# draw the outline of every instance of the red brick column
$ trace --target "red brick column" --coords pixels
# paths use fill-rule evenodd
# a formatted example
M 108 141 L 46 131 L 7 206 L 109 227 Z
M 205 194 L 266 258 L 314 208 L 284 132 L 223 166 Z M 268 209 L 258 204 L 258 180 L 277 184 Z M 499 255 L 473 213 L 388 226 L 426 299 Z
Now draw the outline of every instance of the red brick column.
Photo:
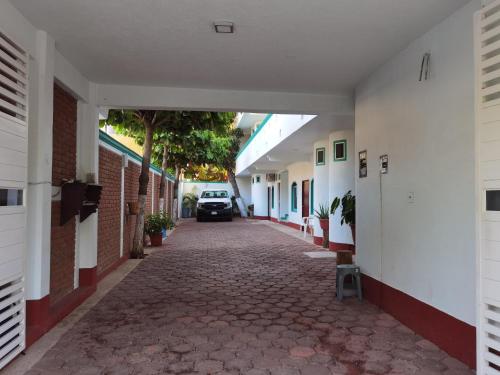
M 60 187 L 64 179 L 69 180 L 76 178 L 76 149 L 77 117 L 77 100 L 55 83 L 54 88 L 53 140 L 52 186 Z M 52 306 L 68 294 L 74 289 L 75 245 L 75 217 L 64 225 L 60 225 L 60 201 L 53 201 L 51 221 L 52 221 L 51 235 L 50 302 Z
M 100 275 L 111 267 L 116 263 L 120 261 L 120 245 L 121 241 L 120 234 L 120 229 L 121 223 L 120 219 L 121 211 L 121 166 L 122 160 L 121 156 L 101 146 L 99 149 L 99 182 L 103 187 L 101 195 L 101 200 L 99 208 L 98 223 L 98 244 L 97 267 L 97 274 Z

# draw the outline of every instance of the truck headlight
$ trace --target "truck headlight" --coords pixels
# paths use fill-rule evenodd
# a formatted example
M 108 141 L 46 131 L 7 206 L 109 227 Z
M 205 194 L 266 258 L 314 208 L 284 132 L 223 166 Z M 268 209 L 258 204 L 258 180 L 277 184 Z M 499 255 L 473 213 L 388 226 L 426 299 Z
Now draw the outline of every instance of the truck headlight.
M 232 208 L 232 203 L 228 202 L 230 203 L 226 203 L 226 208 Z
M 197 208 L 201 208 L 202 207 L 202 203 L 197 203 Z

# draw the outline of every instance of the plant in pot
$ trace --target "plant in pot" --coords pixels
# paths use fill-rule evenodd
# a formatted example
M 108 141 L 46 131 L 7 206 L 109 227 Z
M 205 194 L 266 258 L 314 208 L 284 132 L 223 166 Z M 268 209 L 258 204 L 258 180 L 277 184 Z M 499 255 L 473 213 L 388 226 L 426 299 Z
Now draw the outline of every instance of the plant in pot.
M 249 216 L 253 218 L 254 216 L 254 204 L 251 204 L 248 206 Z
M 162 211 L 160 214 L 162 218 L 162 236 L 164 239 L 167 235 L 167 230 L 173 229 L 175 226 L 175 225 L 169 213 L 165 211 Z
M 354 245 L 356 242 L 355 219 L 355 196 L 349 190 L 342 199 L 342 206 L 341 221 L 341 225 L 346 224 L 350 226 L 352 234 Z
M 150 236 L 151 246 L 162 246 L 162 231 L 164 224 L 164 217 L 160 214 L 151 214 L 146 217 L 145 224 L 144 229 L 145 227 L 145 232 Z
M 329 211 L 327 206 L 325 205 L 321 205 L 320 203 L 318 210 L 315 210 L 316 215 L 315 215 L 319 220 L 320 226 L 323 232 L 323 244 L 322 244 L 324 248 L 328 248 L 329 246 Z
M 183 197 L 182 203 L 183 207 L 183 216 L 188 218 L 196 215 L 196 209 L 198 198 L 196 194 L 192 193 L 186 193 Z

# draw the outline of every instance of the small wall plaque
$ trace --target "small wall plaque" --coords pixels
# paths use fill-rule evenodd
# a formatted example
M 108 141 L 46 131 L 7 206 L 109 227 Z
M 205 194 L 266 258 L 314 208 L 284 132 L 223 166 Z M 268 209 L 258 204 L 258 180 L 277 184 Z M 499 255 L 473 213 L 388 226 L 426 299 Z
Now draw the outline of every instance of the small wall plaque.
M 380 173 L 383 174 L 387 174 L 388 172 L 388 156 L 387 154 L 385 155 L 380 156 Z
M 367 177 L 367 151 L 365 150 L 360 152 L 359 153 L 359 176 L 360 178 L 364 178 Z

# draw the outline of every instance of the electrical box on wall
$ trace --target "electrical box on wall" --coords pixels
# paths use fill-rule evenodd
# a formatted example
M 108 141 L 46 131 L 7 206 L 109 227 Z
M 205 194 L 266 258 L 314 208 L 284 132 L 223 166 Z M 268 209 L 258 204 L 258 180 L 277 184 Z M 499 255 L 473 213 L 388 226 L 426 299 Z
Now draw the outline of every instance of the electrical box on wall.
M 387 154 L 385 155 L 380 156 L 380 173 L 383 174 L 387 174 L 388 172 L 388 156 Z

